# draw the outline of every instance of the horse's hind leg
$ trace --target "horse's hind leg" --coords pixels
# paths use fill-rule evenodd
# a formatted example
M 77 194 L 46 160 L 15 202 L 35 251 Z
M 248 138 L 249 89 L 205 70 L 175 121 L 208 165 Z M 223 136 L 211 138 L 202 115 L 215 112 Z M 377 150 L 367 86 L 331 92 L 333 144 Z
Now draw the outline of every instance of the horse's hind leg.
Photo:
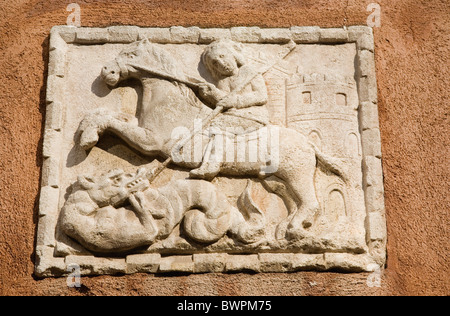
M 200 167 L 196 169 L 190 171 L 190 178 L 195 179 L 203 179 L 208 181 L 212 181 L 219 173 L 222 165 L 222 158 L 223 154 L 215 143 L 216 137 L 213 135 L 208 144 L 204 154 L 202 163 Z
M 279 223 L 277 228 L 275 234 L 276 239 L 281 239 L 285 238 L 287 228 L 293 217 L 296 213 L 298 209 L 298 204 L 295 198 L 295 194 L 289 188 L 286 183 L 286 182 L 275 176 L 270 176 L 262 181 L 263 186 L 269 191 L 279 196 L 283 201 L 287 209 L 289 216 Z
M 281 155 L 279 172 L 276 175 L 285 181 L 294 201 L 298 204 L 298 209 L 291 213 L 287 220 L 291 220 L 287 226 L 287 237 L 293 239 L 303 238 L 311 234 L 306 230 L 312 226 L 314 218 L 320 207 L 316 195 L 314 183 L 314 178 L 316 167 L 316 159 L 314 149 L 305 147 L 305 144 L 299 143 L 296 150 L 285 148 L 281 148 L 280 153 Z M 285 157 L 282 153 L 286 153 Z
M 297 195 L 300 202 L 300 206 L 296 213 L 293 216 L 287 228 L 287 236 L 292 239 L 304 238 L 309 235 L 308 229 L 313 225 L 314 218 L 320 209 L 320 206 L 316 196 L 314 182 L 315 162 L 307 168 L 305 168 L 290 178 L 288 183 Z
M 121 113 L 116 113 L 108 111 L 101 109 L 103 110 L 87 115 L 80 124 L 78 131 L 79 135 L 79 141 L 80 145 L 83 149 L 87 150 L 93 147 L 98 142 L 99 138 L 105 131 L 109 131 L 122 139 L 131 147 L 146 155 L 152 155 L 159 152 L 162 148 L 161 144 L 155 140 L 150 131 L 138 126 L 134 117 L 130 116 L 128 117 Z

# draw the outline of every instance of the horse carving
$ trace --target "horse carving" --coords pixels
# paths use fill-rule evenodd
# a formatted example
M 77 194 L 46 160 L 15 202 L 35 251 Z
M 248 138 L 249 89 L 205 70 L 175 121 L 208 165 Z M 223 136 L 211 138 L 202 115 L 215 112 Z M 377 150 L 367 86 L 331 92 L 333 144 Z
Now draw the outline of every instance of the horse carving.
M 173 159 L 174 163 L 191 171 L 191 177 L 212 180 L 216 175 L 258 177 L 269 191 L 279 195 L 285 202 L 289 215 L 278 227 L 277 238 L 289 238 L 298 239 L 310 235 L 308 229 L 313 225 L 314 219 L 320 208 L 316 195 L 314 184 L 314 175 L 317 167 L 323 168 L 345 179 L 339 160 L 325 155 L 318 150 L 303 134 L 288 128 L 270 125 L 265 119 L 264 106 L 267 102 L 267 93 L 263 77 L 246 64 L 245 57 L 238 44 L 230 41 L 213 43 L 204 51 L 203 62 L 215 78 L 216 84 L 201 82 L 188 77 L 181 71 L 182 67 L 164 48 L 145 39 L 130 45 L 118 55 L 116 59 L 104 66 L 101 76 L 109 87 L 115 87 L 120 82 L 129 78 L 139 79 L 143 87 L 143 96 L 137 120 L 133 117 L 128 118 L 121 114 L 99 109 L 86 116 L 79 126 L 80 144 L 86 151 L 91 148 L 99 141 L 99 136 L 106 131 L 113 133 L 122 139 L 130 146 L 145 155 L 166 158 L 178 155 L 185 159 Z M 265 144 L 269 149 L 255 161 L 230 161 L 224 158 L 227 152 L 217 150 L 217 135 L 226 128 L 233 125 L 241 128 L 247 138 L 246 147 L 250 147 L 251 135 L 266 135 Z M 217 107 L 224 108 L 223 113 L 214 118 L 210 125 L 217 128 L 218 132 L 201 134 L 205 150 L 202 161 L 198 162 L 179 153 L 184 150 L 188 152 L 189 143 L 184 143 L 185 147 L 174 150 L 181 141 L 173 138 L 173 131 L 181 127 L 191 130 L 195 120 L 207 121 Z M 244 135 L 231 135 L 231 143 L 236 137 Z

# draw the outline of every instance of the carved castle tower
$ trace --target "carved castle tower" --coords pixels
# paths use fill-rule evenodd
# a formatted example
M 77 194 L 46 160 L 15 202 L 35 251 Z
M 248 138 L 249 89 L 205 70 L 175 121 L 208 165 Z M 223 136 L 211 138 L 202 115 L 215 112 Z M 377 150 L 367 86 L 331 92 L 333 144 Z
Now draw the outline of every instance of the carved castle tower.
M 287 81 L 286 90 L 286 105 L 287 127 L 295 129 L 308 137 L 323 152 L 334 157 L 356 159 L 361 156 L 360 139 L 357 110 L 359 102 L 355 79 L 319 74 L 311 74 L 309 75 L 295 75 Z
M 354 165 L 347 170 L 357 170 L 361 163 L 362 152 L 360 138 L 358 119 L 358 110 L 359 100 L 356 83 L 354 78 L 313 73 L 304 75 L 296 74 L 286 80 L 286 123 L 287 127 L 297 130 L 306 136 L 324 153 L 330 156 L 342 159 L 343 163 Z M 349 201 L 362 200 L 357 198 L 361 192 L 356 187 L 349 187 L 336 177 L 319 175 L 316 180 L 316 187 L 319 201 L 321 202 L 324 215 L 333 222 L 341 218 L 351 216 L 358 207 L 357 205 L 349 205 Z M 354 179 L 355 175 L 349 175 Z
M 340 158 L 349 171 L 355 170 L 355 174 L 348 175 L 357 183 L 361 183 L 357 171 L 360 170 L 362 156 L 361 139 L 358 120 L 358 114 L 359 98 L 355 78 L 335 75 L 313 73 L 309 74 L 302 74 L 280 67 L 275 67 L 265 76 L 269 94 L 269 101 L 268 105 L 272 124 L 281 125 L 298 131 L 309 138 L 323 153 L 336 158 Z M 363 208 L 364 199 L 359 185 L 351 186 L 345 185 L 341 179 L 331 175 L 327 175 L 319 173 L 316 177 L 316 193 L 322 207 L 324 217 L 332 223 L 344 218 L 350 218 Z M 359 201 L 351 205 L 350 201 Z

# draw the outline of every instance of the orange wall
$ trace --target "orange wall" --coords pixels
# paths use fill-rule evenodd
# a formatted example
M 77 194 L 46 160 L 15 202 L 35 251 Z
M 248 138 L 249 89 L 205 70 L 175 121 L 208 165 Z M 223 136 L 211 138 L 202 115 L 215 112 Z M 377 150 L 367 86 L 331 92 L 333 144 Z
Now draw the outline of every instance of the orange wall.
M 35 238 L 37 225 L 43 124 L 45 116 L 45 99 L 49 32 L 52 26 L 65 24 L 69 14 L 66 10 L 67 3 L 76 2 L 81 6 L 82 26 L 136 25 L 169 27 L 173 25 L 211 27 L 251 26 L 280 27 L 317 25 L 323 27 L 340 27 L 346 25 L 365 25 L 368 14 L 366 6 L 375 0 L 326 1 L 322 0 L 148 0 L 95 1 L 29 0 L 2 1 L 0 10 L 0 295 L 82 295 L 86 294 L 109 295 L 119 294 L 170 295 L 280 295 L 329 294 L 333 295 L 428 294 L 449 295 L 448 258 L 449 163 L 448 159 L 449 137 L 448 107 L 449 93 L 449 53 L 450 5 L 448 0 L 377 0 L 381 7 L 381 27 L 374 29 L 385 188 L 388 229 L 388 261 L 381 288 L 369 288 L 366 284 L 367 274 L 349 274 L 302 272 L 290 274 L 222 274 L 156 277 L 152 275 L 106 276 L 82 279 L 83 287 L 79 290 L 67 288 L 65 279 L 33 279 Z

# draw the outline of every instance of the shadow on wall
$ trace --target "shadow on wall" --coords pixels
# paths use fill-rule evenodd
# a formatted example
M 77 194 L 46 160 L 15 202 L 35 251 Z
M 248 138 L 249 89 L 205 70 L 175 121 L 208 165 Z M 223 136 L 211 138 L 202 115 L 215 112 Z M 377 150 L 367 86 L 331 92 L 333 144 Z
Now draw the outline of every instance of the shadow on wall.
M 47 82 L 48 74 L 49 54 L 49 50 L 50 36 L 47 36 L 44 40 L 41 45 L 42 51 L 42 62 L 44 66 L 43 71 L 42 78 L 42 84 L 40 89 L 39 104 L 39 111 L 41 115 L 41 131 L 39 140 L 36 146 L 36 150 L 35 163 L 38 168 L 42 169 L 43 164 L 44 160 L 43 155 L 43 137 L 45 129 L 45 122 L 47 107 L 47 103 L 46 99 L 47 95 Z M 39 216 L 39 212 L 40 190 L 39 190 L 35 198 L 33 208 L 33 224 L 35 224 L 34 238 L 33 247 L 33 251 L 30 256 L 30 260 L 34 265 L 36 258 L 37 227 Z M 39 183 L 43 182 L 42 181 L 42 173 L 40 169 L 39 176 Z

